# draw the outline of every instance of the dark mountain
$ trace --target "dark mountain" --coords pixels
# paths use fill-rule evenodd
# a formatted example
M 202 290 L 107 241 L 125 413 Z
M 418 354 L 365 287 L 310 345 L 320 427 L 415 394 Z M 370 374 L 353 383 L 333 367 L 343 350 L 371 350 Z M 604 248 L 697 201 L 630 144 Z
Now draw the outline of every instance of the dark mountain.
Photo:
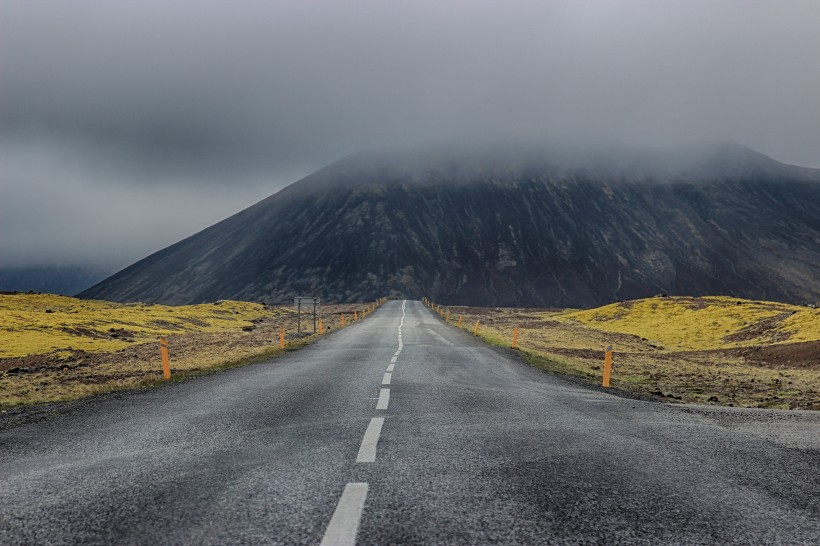
M 82 297 L 179 303 L 205 302 L 225 298 L 282 302 L 296 295 L 319 295 L 330 301 L 364 300 L 387 294 L 417 298 L 424 295 L 449 304 L 544 306 L 590 306 L 662 293 L 700 295 L 715 294 L 796 302 L 820 301 L 820 170 L 785 165 L 739 145 L 724 144 L 663 151 L 621 149 L 575 152 L 518 148 L 369 153 L 351 156 L 318 171 L 240 213 L 148 257 L 81 293 Z
M 68 295 L 73 295 L 101 281 L 111 273 L 111 269 L 106 270 L 89 267 L 73 266 L 31 266 L 29 267 L 10 267 L 0 269 L 0 291 L 12 291 L 25 292 L 29 291 Z

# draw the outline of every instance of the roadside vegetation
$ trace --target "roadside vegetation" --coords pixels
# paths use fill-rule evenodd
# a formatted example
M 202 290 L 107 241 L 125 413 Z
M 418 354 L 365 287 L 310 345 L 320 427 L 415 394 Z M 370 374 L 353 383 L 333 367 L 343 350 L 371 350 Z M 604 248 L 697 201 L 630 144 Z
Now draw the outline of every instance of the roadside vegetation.
M 283 352 L 279 347 L 280 327 L 285 330 L 287 352 L 314 339 L 312 317 L 302 313 L 302 336 L 297 334 L 297 316 L 293 306 L 267 306 L 255 303 L 228 301 L 186 306 L 127 304 L 73 298 L 48 294 L 0 294 L 0 409 L 19 405 L 73 400 L 85 396 L 124 389 L 163 383 L 158 338 L 165 337 L 168 341 L 173 380 L 274 357 Z M 325 331 L 339 329 L 342 312 L 348 325 L 355 313 L 359 315 L 372 304 L 322 305 L 318 314 Z
M 449 307 L 450 321 L 455 326 L 462 317 L 462 328 L 472 333 L 478 319 L 480 336 L 488 342 L 509 348 L 516 325 L 519 331 L 518 347 L 532 364 L 554 372 L 578 376 L 597 383 L 601 380 L 605 347 L 612 345 L 615 354 L 611 387 L 668 401 L 782 409 L 820 409 L 820 309 L 779 303 L 723 297 L 659 297 L 622 302 L 590 310 Z

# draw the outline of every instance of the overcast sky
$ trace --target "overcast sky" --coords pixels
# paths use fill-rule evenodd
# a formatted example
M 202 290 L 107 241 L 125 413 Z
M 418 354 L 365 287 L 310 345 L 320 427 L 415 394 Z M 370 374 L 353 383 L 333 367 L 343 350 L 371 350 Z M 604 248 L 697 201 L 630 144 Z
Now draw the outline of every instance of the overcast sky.
M 364 1 L 69 0 L 61 1 L 3 0 L 0 6 L 0 267 L 45 264 L 89 264 L 118 269 L 233 213 L 346 154 L 362 150 L 487 136 L 608 141 L 652 145 L 726 139 L 745 144 L 782 161 L 820 168 L 820 2 L 813 0 L 546 1 Z

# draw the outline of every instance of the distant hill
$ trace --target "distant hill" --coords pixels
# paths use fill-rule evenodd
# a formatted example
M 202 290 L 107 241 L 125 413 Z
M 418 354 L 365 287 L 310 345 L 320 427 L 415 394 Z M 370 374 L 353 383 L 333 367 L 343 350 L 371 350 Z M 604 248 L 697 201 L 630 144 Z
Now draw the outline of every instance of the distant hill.
M 718 294 L 801 303 L 820 299 L 820 170 L 788 166 L 735 143 L 667 150 L 608 149 L 571 152 L 521 147 L 504 149 L 435 149 L 357 154 L 341 160 L 297 182 L 240 213 L 148 257 L 83 292 L 80 296 L 125 301 L 138 300 L 182 304 L 226 298 L 280 302 L 299 295 L 319 295 L 333 301 L 367 300 L 385 294 L 416 298 L 426 295 L 446 304 L 530 306 L 591 306 L 661 294 L 700 295 Z
M 74 295 L 88 288 L 104 279 L 111 274 L 111 270 L 84 267 L 66 266 L 33 266 L 27 267 L 0 268 L 0 291 L 9 291 L 26 292 L 30 291 L 66 295 Z

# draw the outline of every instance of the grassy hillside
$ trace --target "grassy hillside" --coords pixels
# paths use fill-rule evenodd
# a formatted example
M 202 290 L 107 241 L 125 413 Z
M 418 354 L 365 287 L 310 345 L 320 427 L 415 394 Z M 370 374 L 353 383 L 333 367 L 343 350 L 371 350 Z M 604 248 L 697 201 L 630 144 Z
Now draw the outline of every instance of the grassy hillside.
M 41 354 L 59 350 L 80 350 L 90 352 L 113 352 L 137 343 L 155 341 L 159 336 L 187 332 L 229 332 L 238 330 L 271 315 L 272 311 L 259 304 L 229 301 L 209 304 L 174 307 L 161 305 L 123 304 L 101 301 L 85 300 L 49 294 L 13 294 L 0 296 L 0 324 L 2 339 L 0 346 L 0 359 Z
M 162 377 L 158 337 L 168 338 L 173 379 L 177 379 L 216 369 L 271 357 L 279 353 L 279 329 L 285 328 L 288 349 L 300 346 L 311 336 L 297 335 L 296 315 L 291 306 L 269 307 L 260 304 L 231 301 L 185 306 L 126 304 L 88 300 L 45 294 L 0 294 L 0 408 L 17 405 L 70 400 L 97 393 L 158 383 Z M 355 312 L 361 314 L 367 304 L 322 306 L 319 315 L 326 330 L 340 327 L 340 314 L 345 312 L 348 324 Z M 303 316 L 302 332 L 313 328 Z
M 820 409 L 820 309 L 769 302 L 720 297 L 657 297 L 618 303 L 590 310 L 547 310 L 458 307 L 450 308 L 453 323 L 463 316 L 463 328 L 470 330 L 480 321 L 479 333 L 493 343 L 510 346 L 514 326 L 519 327 L 519 346 L 533 363 L 556 372 L 581 376 L 597 383 L 601 379 L 604 348 L 613 344 L 615 359 L 612 387 L 674 401 L 709 403 L 755 407 Z
M 564 323 L 578 323 L 604 331 L 632 335 L 653 340 L 655 344 L 671 350 L 707 350 L 820 340 L 820 309 L 770 302 L 742 300 L 736 298 L 718 297 L 689 298 L 679 297 L 665 297 L 618 303 L 591 310 L 572 312 L 562 315 L 558 320 Z

